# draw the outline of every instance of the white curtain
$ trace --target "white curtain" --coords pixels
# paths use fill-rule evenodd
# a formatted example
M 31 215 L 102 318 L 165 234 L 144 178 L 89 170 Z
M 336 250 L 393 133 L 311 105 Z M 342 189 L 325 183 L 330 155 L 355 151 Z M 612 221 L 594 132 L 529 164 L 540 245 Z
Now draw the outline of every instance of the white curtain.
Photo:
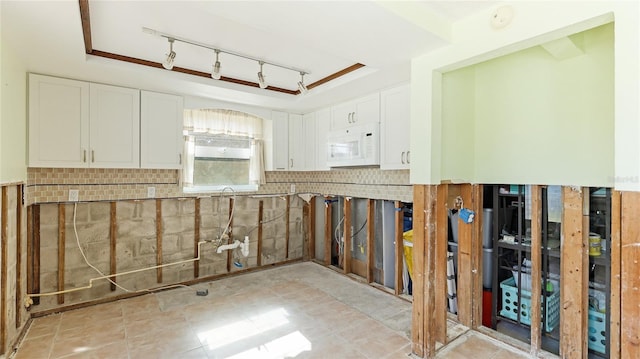
M 206 133 L 214 135 L 222 135 L 243 136 L 261 140 L 263 139 L 263 133 L 262 118 L 238 111 L 219 109 L 198 109 L 196 110 L 184 110 L 184 128 L 185 134 L 190 133 Z
M 184 111 L 184 126 L 185 144 L 184 149 L 185 159 L 183 167 L 182 180 L 184 187 L 192 187 L 195 149 L 195 141 L 194 134 L 241 136 L 252 139 L 251 146 L 252 154 L 250 162 L 249 182 L 256 185 L 265 184 L 263 136 L 263 122 L 261 118 L 243 112 L 221 109 L 196 109 Z

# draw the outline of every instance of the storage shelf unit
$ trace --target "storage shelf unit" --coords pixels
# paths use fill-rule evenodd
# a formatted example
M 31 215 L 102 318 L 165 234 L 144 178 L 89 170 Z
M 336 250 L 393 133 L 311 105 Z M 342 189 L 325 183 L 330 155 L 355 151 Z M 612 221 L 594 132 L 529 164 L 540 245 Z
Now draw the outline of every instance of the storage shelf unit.
M 527 206 L 530 202 L 530 194 L 524 185 L 496 185 L 491 188 L 491 195 L 494 215 L 492 219 L 494 246 L 492 272 L 492 306 L 491 325 L 495 329 L 500 321 L 528 328 L 530 320 L 522 310 L 518 310 L 515 306 L 524 304 L 532 294 L 520 285 L 512 287 L 503 285 L 511 278 L 516 282 L 525 284 L 531 277 L 522 266 L 524 259 L 531 259 L 530 228 L 530 217 Z M 542 249 L 540 247 L 542 263 L 542 317 L 541 330 L 546 339 L 542 343 L 556 342 L 548 350 L 554 351 L 559 339 L 559 325 L 553 325 L 548 316 L 549 301 L 557 296 L 560 289 L 559 264 L 561 259 L 560 244 L 560 221 L 557 191 L 551 194 L 549 188 L 542 188 Z M 600 256 L 589 256 L 590 279 L 590 292 L 600 291 L 600 302 L 593 296 L 590 301 L 592 307 L 588 308 L 589 316 L 589 345 L 590 357 L 609 357 L 609 332 L 608 328 L 610 307 L 610 253 L 603 249 Z M 590 230 L 599 234 L 605 244 L 604 248 L 610 248 L 611 219 L 611 191 L 607 189 L 592 188 L 589 192 L 590 200 Z M 508 304 L 505 300 L 506 293 L 510 296 Z M 509 305 L 510 312 L 503 309 L 505 305 Z M 544 291 L 552 287 L 553 291 Z M 599 308 L 592 308 L 596 304 Z

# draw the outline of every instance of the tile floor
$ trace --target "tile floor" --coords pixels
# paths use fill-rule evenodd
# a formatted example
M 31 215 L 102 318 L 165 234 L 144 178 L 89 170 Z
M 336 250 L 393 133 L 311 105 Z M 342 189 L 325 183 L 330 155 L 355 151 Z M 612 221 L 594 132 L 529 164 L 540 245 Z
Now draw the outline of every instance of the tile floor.
M 410 354 L 411 303 L 350 279 L 332 270 L 310 262 L 274 268 L 196 285 L 195 289 L 208 289 L 208 296 L 196 296 L 195 291 L 181 288 L 66 312 L 35 319 L 15 355 L 15 359 L 92 358 L 124 359 L 163 358 L 374 358 L 407 358 Z M 463 334 L 439 352 L 438 358 L 524 358 L 528 356 L 477 333 L 466 332 L 463 327 L 452 322 L 450 333 Z

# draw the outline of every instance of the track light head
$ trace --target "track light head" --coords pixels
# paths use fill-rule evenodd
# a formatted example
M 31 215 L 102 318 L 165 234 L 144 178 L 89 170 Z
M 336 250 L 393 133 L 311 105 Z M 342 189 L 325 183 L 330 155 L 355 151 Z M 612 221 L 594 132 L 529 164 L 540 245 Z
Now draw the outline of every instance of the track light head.
M 267 88 L 268 85 L 266 83 L 265 78 L 262 71 L 263 66 L 264 62 L 260 61 L 259 62 L 260 66 L 260 70 L 257 75 L 258 75 L 258 80 L 259 86 L 262 90 L 263 89 Z
M 306 85 L 304 83 L 304 77 L 305 73 L 300 71 L 301 79 L 298 83 L 298 88 L 301 94 L 303 94 L 303 95 L 308 93 L 308 89 Z
M 170 70 L 173 68 L 176 55 L 176 53 L 173 49 L 173 44 L 175 40 L 172 38 L 168 38 L 169 43 L 170 47 L 170 50 L 168 54 L 166 54 L 166 58 L 162 65 L 165 69 Z
M 219 80 L 221 77 L 220 71 L 220 67 L 219 56 L 220 50 L 214 50 L 216 55 L 216 60 L 213 66 L 213 70 L 211 76 L 214 79 Z

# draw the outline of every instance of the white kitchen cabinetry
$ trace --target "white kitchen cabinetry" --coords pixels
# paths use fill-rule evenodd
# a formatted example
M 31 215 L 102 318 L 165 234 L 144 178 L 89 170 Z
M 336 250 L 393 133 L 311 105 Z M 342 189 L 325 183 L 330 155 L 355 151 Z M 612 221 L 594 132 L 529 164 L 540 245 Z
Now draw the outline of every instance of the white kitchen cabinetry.
M 29 146 L 28 161 L 30 167 L 87 167 L 89 144 L 89 84 L 85 82 L 31 74 L 29 74 Z
M 145 91 L 141 91 L 140 126 L 140 168 L 169 169 L 180 169 L 182 165 L 182 153 L 184 145 L 183 138 L 183 97 L 174 95 Z
M 296 114 L 289 114 L 288 128 L 289 148 L 288 150 L 289 154 L 289 165 L 288 169 L 291 171 L 301 171 L 305 170 L 305 140 L 306 142 L 304 127 L 303 116 Z
M 316 112 L 308 114 L 303 115 L 303 132 L 304 160 L 304 170 L 308 171 L 312 171 L 316 170 L 317 163 L 317 139 L 316 137 L 317 129 Z
M 272 133 L 272 144 L 273 148 L 272 155 L 273 170 L 287 171 L 289 167 L 289 148 L 288 144 L 289 140 L 288 119 L 288 114 L 283 112 L 272 111 L 272 124 L 273 128 Z
M 330 129 L 331 119 L 331 111 L 329 108 L 320 110 L 315 113 L 316 131 L 316 163 L 315 170 L 331 170 L 327 163 L 328 145 L 328 134 Z
M 89 166 L 100 168 L 139 168 L 140 162 L 140 94 L 140 90 L 92 83 L 90 87 L 90 138 L 89 142 L 90 152 Z
M 88 167 L 103 168 L 139 168 L 139 90 L 90 83 L 46 76 L 29 74 L 29 167 L 55 167 L 78 168 Z
M 401 169 L 409 169 L 411 157 L 409 142 L 410 132 L 409 128 L 410 118 L 410 89 L 409 85 L 404 85 L 387 90 L 381 92 L 381 127 L 380 168 L 384 170 Z
M 375 94 L 337 105 L 332 107 L 331 124 L 331 129 L 334 130 L 367 123 L 376 123 L 380 121 L 380 100 L 379 93 L 375 93 Z

